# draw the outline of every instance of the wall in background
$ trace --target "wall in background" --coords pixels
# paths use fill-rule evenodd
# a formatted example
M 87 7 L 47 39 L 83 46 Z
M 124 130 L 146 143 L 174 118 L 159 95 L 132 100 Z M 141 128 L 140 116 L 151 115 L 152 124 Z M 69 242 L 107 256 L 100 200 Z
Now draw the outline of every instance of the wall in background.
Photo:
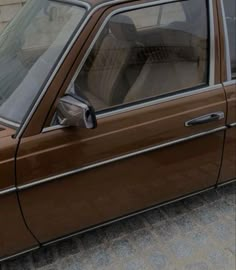
M 26 1 L 27 0 L 0 0 L 0 31 L 4 28 L 7 23 L 13 18 L 23 5 Z

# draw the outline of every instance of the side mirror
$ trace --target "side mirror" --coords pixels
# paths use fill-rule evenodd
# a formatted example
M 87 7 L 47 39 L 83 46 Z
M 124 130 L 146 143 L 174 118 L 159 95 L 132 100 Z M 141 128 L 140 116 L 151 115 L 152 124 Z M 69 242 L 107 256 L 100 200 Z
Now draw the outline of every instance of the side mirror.
M 57 115 L 56 113 L 57 121 L 58 123 L 63 126 L 71 126 L 92 129 L 96 128 L 97 126 L 96 116 L 93 108 L 85 101 L 79 98 L 78 96 L 70 94 L 68 94 L 63 97 L 60 100 L 57 106 Z

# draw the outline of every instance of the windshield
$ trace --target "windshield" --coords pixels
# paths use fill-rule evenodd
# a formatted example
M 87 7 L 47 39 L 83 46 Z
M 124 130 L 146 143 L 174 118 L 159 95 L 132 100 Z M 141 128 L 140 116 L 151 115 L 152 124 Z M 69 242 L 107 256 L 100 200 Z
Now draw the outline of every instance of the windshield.
M 0 36 L 0 118 L 19 124 L 22 122 L 27 112 L 40 92 L 48 76 L 60 57 L 66 45 L 82 20 L 86 10 L 80 6 L 74 5 L 75 1 L 37 0 L 29 0 L 15 20 L 10 23 Z

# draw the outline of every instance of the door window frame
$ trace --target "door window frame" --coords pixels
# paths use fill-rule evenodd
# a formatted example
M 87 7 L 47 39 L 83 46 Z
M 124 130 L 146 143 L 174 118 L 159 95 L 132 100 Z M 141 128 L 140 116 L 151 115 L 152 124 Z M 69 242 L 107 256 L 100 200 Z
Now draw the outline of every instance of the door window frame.
M 208 78 L 207 85 L 199 86 L 181 91 L 172 92 L 170 95 L 162 96 L 156 96 L 152 98 L 144 99 L 138 102 L 134 102 L 109 109 L 109 107 L 106 112 L 96 113 L 97 120 L 99 119 L 142 108 L 158 104 L 164 102 L 169 101 L 188 96 L 220 88 L 222 86 L 219 84 L 215 84 L 215 57 L 216 47 L 215 30 L 215 26 L 214 17 L 215 17 L 213 5 L 213 0 L 206 0 L 207 7 L 208 31 Z M 109 13 L 102 23 L 85 53 L 65 92 L 67 92 L 73 85 L 77 77 L 81 71 L 93 48 L 100 35 L 108 22 L 113 16 L 117 14 L 144 8 L 155 6 L 159 6 L 165 4 L 178 2 L 182 2 L 185 0 L 157 0 L 144 3 L 132 3 L 128 6 L 122 7 L 118 7 L 114 10 Z M 54 125 L 56 126 L 45 127 L 42 132 L 45 133 L 54 130 L 66 128 L 60 125 Z M 111 8 L 115 8 L 112 5 Z
M 220 0 L 221 12 L 222 12 L 223 28 L 224 47 L 224 49 L 226 58 L 225 62 L 226 66 L 226 81 L 224 82 L 228 83 L 225 85 L 233 84 L 231 83 L 236 83 L 236 78 L 233 78 L 232 73 L 231 60 L 229 40 L 228 30 L 227 26 L 225 9 L 223 0 Z
M 212 0 L 206 0 L 207 5 L 208 27 L 208 68 L 207 72 L 208 74 L 208 78 L 207 85 L 199 86 L 182 90 L 178 90 L 174 91 L 168 95 L 170 99 L 172 95 L 173 96 L 178 96 L 182 97 L 187 92 L 206 88 L 214 85 L 215 81 L 215 39 L 214 18 Z M 150 7 L 155 6 L 159 6 L 170 3 L 183 2 L 183 0 L 175 1 L 177 0 L 163 0 L 161 1 L 154 1 L 146 3 L 139 4 L 135 4 L 127 7 L 118 8 L 110 13 L 105 19 L 96 34 L 93 40 L 87 50 L 71 81 L 66 91 L 69 91 L 73 85 L 76 79 L 80 73 L 93 48 L 100 36 L 105 27 L 111 18 L 116 15 L 122 13 L 130 11 L 134 11 L 138 9 Z M 96 112 L 97 119 L 112 115 L 117 114 L 122 112 L 131 110 L 141 108 L 155 104 L 159 100 L 164 98 L 160 96 L 154 96 L 156 97 L 146 98 L 141 100 L 126 104 L 122 104 L 111 108 L 108 108 L 100 112 Z

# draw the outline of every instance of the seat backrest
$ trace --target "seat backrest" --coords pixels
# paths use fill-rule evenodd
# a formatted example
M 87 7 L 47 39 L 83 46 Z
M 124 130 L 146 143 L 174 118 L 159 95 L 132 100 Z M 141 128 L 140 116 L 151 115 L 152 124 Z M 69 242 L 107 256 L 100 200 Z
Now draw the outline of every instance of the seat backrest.
M 99 48 L 96 53 L 94 60 L 88 73 L 88 91 L 89 91 L 109 106 L 115 105 L 121 103 L 126 95 L 129 89 L 125 73 L 129 60 L 132 49 L 135 45 L 136 33 L 136 29 L 134 24 L 130 18 L 125 16 L 119 15 L 109 22 L 109 34 L 103 39 Z
M 126 103 L 132 102 L 147 98 L 158 96 L 179 90 L 190 88 L 199 84 L 203 80 L 201 77 L 203 73 L 199 71 L 202 67 L 199 58 L 199 54 L 196 48 L 196 44 L 197 40 L 188 33 L 177 31 L 172 30 L 170 31 L 161 31 L 159 34 L 159 45 L 151 49 L 146 53 L 150 54 L 138 77 L 125 98 Z

